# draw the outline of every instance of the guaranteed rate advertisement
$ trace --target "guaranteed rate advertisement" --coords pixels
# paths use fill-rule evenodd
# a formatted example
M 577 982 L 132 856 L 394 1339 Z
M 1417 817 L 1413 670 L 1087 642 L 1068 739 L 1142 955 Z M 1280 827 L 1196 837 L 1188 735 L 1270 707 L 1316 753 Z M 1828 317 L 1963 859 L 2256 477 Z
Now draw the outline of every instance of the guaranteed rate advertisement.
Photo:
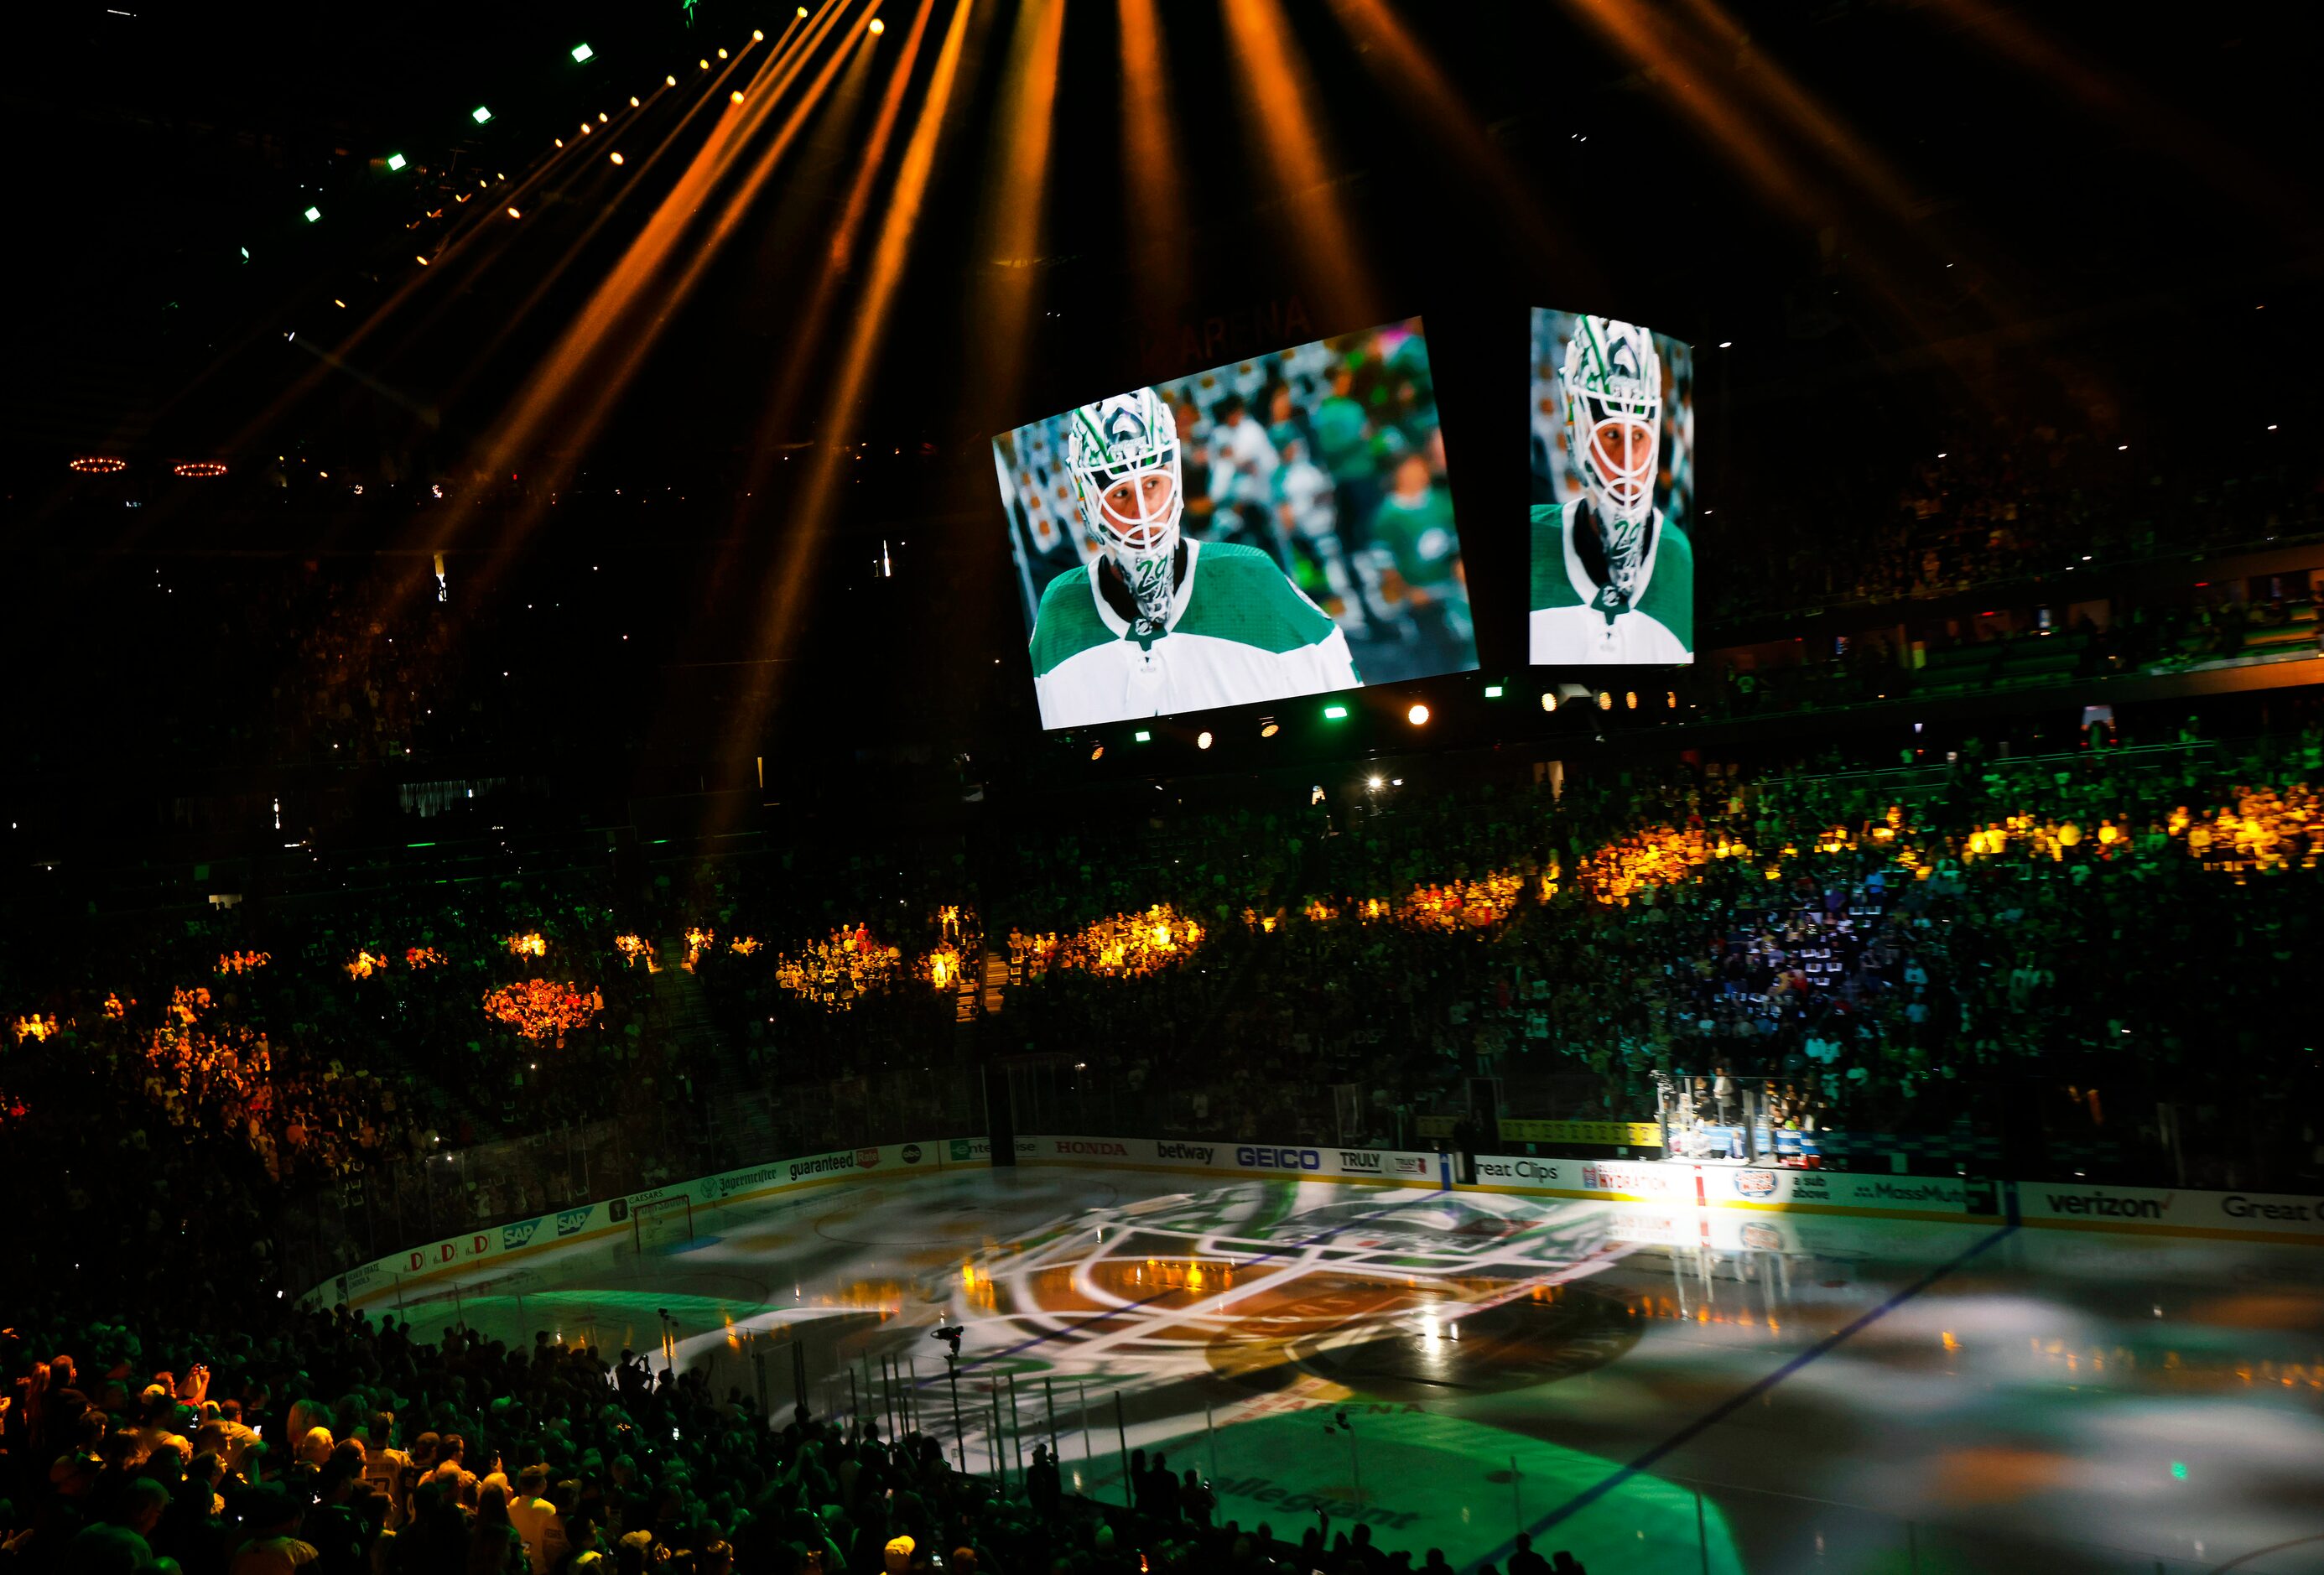
M 1476 668 L 1478 658 L 1423 323 L 1416 318 L 1101 398 L 997 437 L 993 444 L 1044 728 L 1055 730 L 1274 701 Z
M 1530 663 L 1549 666 L 1691 664 L 1694 659 L 1693 558 L 1690 537 L 1695 491 L 1694 368 L 1692 346 L 1618 318 L 1535 309 L 1531 315 L 1533 364 L 1531 557 L 1528 646 Z

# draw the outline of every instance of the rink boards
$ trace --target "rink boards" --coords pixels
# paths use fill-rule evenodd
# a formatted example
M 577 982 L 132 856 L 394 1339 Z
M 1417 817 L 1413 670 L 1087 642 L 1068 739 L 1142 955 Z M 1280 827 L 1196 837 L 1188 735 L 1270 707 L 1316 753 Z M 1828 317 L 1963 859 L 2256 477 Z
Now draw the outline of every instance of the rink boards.
M 2296 1244 L 2324 1244 L 2324 1199 L 2307 1196 L 1759 1168 L 1709 1164 L 1480 1155 L 1473 1184 L 1456 1180 L 1452 1156 L 1438 1153 L 1190 1140 L 1040 1135 L 1013 1140 L 1018 1165 L 1177 1173 L 1222 1178 L 1306 1180 L 1448 1191 L 1478 1191 L 1654 1207 L 1634 1223 L 1657 1222 L 1646 1240 L 1697 1239 L 1711 1245 L 1775 1246 L 1774 1220 L 1786 1215 L 1884 1218 Z M 348 1301 L 388 1283 L 408 1285 L 631 1230 L 632 1210 L 683 1197 L 699 1210 L 797 1191 L 991 1165 L 991 1143 L 983 1138 L 954 1138 L 835 1150 L 723 1172 L 439 1239 L 355 1266 L 305 1294 L 310 1306 Z M 1762 1230 L 1742 1229 L 1756 1215 Z

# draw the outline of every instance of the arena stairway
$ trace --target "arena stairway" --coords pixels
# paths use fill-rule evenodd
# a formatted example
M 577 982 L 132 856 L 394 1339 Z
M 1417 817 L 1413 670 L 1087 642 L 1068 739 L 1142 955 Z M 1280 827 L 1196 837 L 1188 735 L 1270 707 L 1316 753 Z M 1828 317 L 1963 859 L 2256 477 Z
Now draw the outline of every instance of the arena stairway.
M 706 1137 L 714 1151 L 757 1156 L 773 1151 L 775 1134 L 768 1096 L 716 1024 L 697 976 L 675 963 L 658 970 L 653 976 L 655 999 L 669 1041 L 693 1071 Z M 682 937 L 659 942 L 664 957 L 679 958 L 687 953 Z

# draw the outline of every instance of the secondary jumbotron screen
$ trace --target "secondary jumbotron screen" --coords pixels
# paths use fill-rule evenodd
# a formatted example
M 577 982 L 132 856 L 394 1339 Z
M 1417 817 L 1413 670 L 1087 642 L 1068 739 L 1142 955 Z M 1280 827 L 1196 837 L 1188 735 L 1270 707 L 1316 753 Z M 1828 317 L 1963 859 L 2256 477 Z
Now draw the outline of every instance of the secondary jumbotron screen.
M 1693 564 L 1690 536 L 1695 492 L 1692 349 L 1684 343 L 1618 318 L 1535 309 L 1531 315 L 1533 372 L 1529 660 L 1536 665 L 1677 665 L 1694 660 Z
M 1251 704 L 1473 669 L 1479 665 L 1425 332 L 1416 318 L 1112 394 L 999 436 L 993 444 L 1044 728 L 1054 730 Z

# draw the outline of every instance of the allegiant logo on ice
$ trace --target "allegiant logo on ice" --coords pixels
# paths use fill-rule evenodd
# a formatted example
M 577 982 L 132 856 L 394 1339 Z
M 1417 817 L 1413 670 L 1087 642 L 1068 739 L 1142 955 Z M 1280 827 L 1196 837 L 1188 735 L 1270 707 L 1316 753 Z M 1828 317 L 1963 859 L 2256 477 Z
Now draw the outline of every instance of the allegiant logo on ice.
M 1321 1157 L 1317 1150 L 1292 1148 L 1266 1148 L 1243 1147 L 1236 1149 L 1237 1165 L 1249 1168 L 1309 1171 L 1320 1170 Z

